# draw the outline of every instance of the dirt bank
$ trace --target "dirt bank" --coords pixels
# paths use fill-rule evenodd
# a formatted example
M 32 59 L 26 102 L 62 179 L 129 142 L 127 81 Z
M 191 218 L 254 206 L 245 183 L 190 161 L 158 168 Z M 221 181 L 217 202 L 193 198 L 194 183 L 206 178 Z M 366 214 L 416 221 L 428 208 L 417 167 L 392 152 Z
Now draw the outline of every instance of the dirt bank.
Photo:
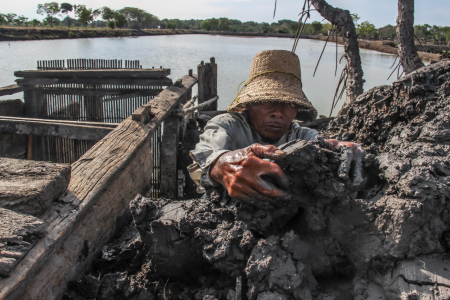
M 62 29 L 38 28 L 26 28 L 0 27 L 0 41 L 31 40 L 54 39 L 85 38 L 112 37 L 130 37 L 152 35 L 162 35 L 185 34 L 191 33 L 189 30 L 150 29 L 144 29 L 140 30 L 134 29 L 99 29 L 91 28 L 87 29 L 83 28 Z
M 397 55 L 398 51 L 393 41 L 378 41 L 366 40 L 358 39 L 358 43 L 359 47 L 363 49 L 367 49 L 376 51 L 386 53 Z M 439 54 L 423 52 L 418 52 L 421 59 L 428 62 L 434 62 L 439 61 L 441 55 Z M 310 38 L 317 39 L 325 41 L 328 38 L 325 36 L 321 36 L 318 35 L 314 36 L 310 36 Z M 339 44 L 343 44 L 343 39 L 339 36 L 338 41 Z M 334 43 L 335 39 L 331 37 L 329 41 Z
M 368 153 L 363 162 L 364 182 L 356 185 L 346 158 L 348 149 L 330 150 L 320 141 L 306 143 L 302 141 L 289 143 L 281 147 L 288 153 L 288 157 L 279 163 L 289 178 L 292 199 L 287 202 L 264 203 L 259 201 L 242 203 L 229 197 L 221 189 L 210 191 L 207 198 L 178 201 L 137 196 L 129 206 L 133 221 L 112 243 L 106 245 L 89 274 L 70 284 L 65 299 L 328 299 L 450 299 L 450 214 L 448 208 L 450 197 L 450 61 L 441 61 L 416 71 L 389 86 L 376 87 L 361 95 L 346 114 L 336 117 L 325 132 L 327 136 L 362 143 Z

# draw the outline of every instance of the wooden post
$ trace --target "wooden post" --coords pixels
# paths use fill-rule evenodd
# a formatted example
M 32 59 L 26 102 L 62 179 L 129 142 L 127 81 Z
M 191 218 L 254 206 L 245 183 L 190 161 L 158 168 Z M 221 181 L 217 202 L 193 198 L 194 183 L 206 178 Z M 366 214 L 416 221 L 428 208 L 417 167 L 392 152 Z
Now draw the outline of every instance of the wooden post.
M 86 121 L 103 122 L 103 105 L 101 96 L 93 95 L 91 96 L 84 96 L 84 100 L 86 116 Z M 91 89 L 94 90 L 96 89 L 96 84 L 90 85 L 87 84 L 86 87 Z
M 204 64 L 203 60 L 199 66 L 198 64 L 198 104 L 205 102 L 210 99 L 217 95 L 217 65 L 215 62 L 215 57 L 210 57 L 210 63 Z M 203 109 L 204 110 L 209 111 L 213 110 L 217 110 L 217 102 L 215 102 Z
M 25 116 L 31 118 L 40 118 L 41 96 L 41 92 L 40 88 L 35 88 L 33 89 L 26 89 L 24 92 Z M 37 135 L 34 139 L 32 136 L 29 136 L 28 141 L 28 148 L 27 159 L 32 160 L 41 160 L 42 156 L 41 154 L 41 150 L 39 146 L 39 138 Z
M 161 151 L 161 179 L 160 190 L 161 192 L 160 197 L 172 199 L 176 199 L 178 194 L 177 189 L 178 189 L 177 174 L 177 159 L 179 139 L 180 117 L 174 114 L 172 114 L 165 119 L 163 131 Z

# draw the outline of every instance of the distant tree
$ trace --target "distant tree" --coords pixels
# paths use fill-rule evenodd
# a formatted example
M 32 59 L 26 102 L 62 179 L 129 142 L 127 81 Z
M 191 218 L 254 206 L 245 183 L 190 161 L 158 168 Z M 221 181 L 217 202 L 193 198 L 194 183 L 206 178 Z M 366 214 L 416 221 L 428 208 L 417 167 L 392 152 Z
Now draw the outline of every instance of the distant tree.
M 89 22 L 93 21 L 92 9 L 87 9 L 85 5 L 76 5 L 75 8 L 75 15 L 78 19 L 78 22 L 85 26 L 87 29 L 87 25 L 89 24 Z
M 103 20 L 110 21 L 108 20 L 113 20 L 114 18 L 115 11 L 108 7 L 104 6 L 101 10 L 102 11 L 102 15 L 101 15 Z
M 206 19 L 208 20 L 203 20 L 200 24 L 201 29 L 205 30 L 206 31 L 210 31 L 211 29 L 211 25 L 210 20 Z
M 127 23 L 127 19 L 124 15 L 119 12 L 115 12 L 114 16 L 115 24 L 117 28 L 123 28 Z
M 148 27 L 155 26 L 159 23 L 159 19 L 155 16 L 141 9 L 132 7 L 125 7 L 118 11 L 125 16 L 129 25 L 133 28 L 139 29 L 143 27 L 144 26 Z
M 229 31 L 230 27 L 230 23 L 228 18 L 219 18 L 218 23 L 218 30 L 221 31 Z
M 22 15 L 22 16 L 17 17 L 15 20 L 14 19 L 16 25 L 21 26 L 25 26 L 25 22 L 27 22 L 28 18 Z
M 67 22 L 67 27 L 71 28 L 72 20 L 68 15 L 69 13 L 73 11 L 73 5 L 69 3 L 61 3 L 60 7 L 60 11 L 61 13 L 66 15 L 66 18 L 63 19 L 63 24 L 65 19 Z
M 60 12 L 63 14 L 67 15 L 71 12 L 73 11 L 73 5 L 69 3 L 61 3 L 60 8 Z
M 378 33 L 379 31 L 379 38 L 382 40 L 395 40 L 396 34 L 396 26 L 388 25 L 385 26 L 380 28 L 379 27 Z
M 115 29 L 115 25 L 116 25 L 114 20 L 108 20 L 107 25 L 109 28 L 114 29 Z
M 40 26 L 42 24 L 41 21 L 37 20 L 38 19 L 34 19 L 30 21 L 30 24 L 34 27 Z
M 149 13 L 145 12 L 144 17 L 144 21 L 143 19 L 142 26 L 144 26 L 146 28 L 152 28 L 156 27 L 160 22 L 159 18 Z M 182 27 L 181 24 L 182 21 L 178 20 L 175 20 L 175 23 L 177 28 L 181 28 Z
M 51 17 L 45 17 L 42 22 L 43 25 L 45 26 L 49 26 L 51 21 L 53 25 L 53 26 L 57 26 L 61 24 L 61 20 L 59 18 L 55 17 L 49 18 Z
M 173 21 L 169 21 L 165 22 L 165 25 L 167 29 L 175 30 L 177 27 L 175 22 Z
M 9 24 L 13 24 L 15 19 L 17 16 L 18 15 L 13 13 L 10 13 L 3 15 L 6 20 L 7 23 Z
M 37 13 L 41 15 L 47 14 L 47 17 L 49 21 L 50 26 L 53 27 L 53 17 L 61 11 L 59 4 L 56 2 L 49 2 L 51 3 L 38 4 L 38 6 Z
M 361 23 L 356 25 L 356 32 L 359 38 L 374 39 L 376 39 L 378 36 L 378 32 L 375 26 L 376 25 L 374 25 L 368 21 L 364 21 Z
M 423 24 L 425 25 L 415 25 L 414 27 L 414 31 L 415 35 L 419 38 L 420 41 L 425 42 L 426 42 L 431 39 L 431 34 L 429 30 L 431 29 L 431 26 L 427 24 Z
M 100 9 L 96 9 L 92 11 L 92 19 L 93 27 L 96 27 L 96 24 L 95 20 L 99 17 L 101 16 L 102 12 L 102 10 Z
M 211 19 L 209 19 L 211 25 L 211 29 L 209 30 L 213 31 L 217 31 L 218 29 L 219 21 L 217 19 L 213 18 Z
M 298 22 L 294 22 L 290 24 L 290 31 L 292 34 L 296 34 L 298 30 L 299 26 L 299 23 Z
M 328 36 L 329 32 L 330 29 L 331 31 L 332 25 L 333 24 L 326 23 L 324 25 L 323 23 L 322 30 L 322 34 Z
M 0 25 L 1 25 L 5 23 L 6 23 L 6 19 L 5 15 L 0 13 Z
M 319 22 L 317 21 L 313 21 L 311 25 L 312 25 L 313 34 L 316 34 L 321 33 L 323 25 Z
M 68 27 L 69 29 L 72 25 L 73 24 L 77 22 L 77 20 L 73 18 L 69 17 L 71 16 L 66 16 L 62 21 L 61 23 L 62 25 Z

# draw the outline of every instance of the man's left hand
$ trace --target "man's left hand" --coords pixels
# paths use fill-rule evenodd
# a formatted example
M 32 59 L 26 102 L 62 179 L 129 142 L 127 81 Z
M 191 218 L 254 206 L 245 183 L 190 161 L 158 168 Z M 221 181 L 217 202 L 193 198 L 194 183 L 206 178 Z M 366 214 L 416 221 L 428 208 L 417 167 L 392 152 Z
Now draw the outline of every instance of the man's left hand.
M 352 162 L 354 163 L 353 172 L 353 184 L 356 186 L 360 185 L 363 181 L 362 172 L 362 160 L 366 152 L 360 144 L 352 142 L 341 141 L 333 139 L 326 139 L 325 141 L 329 146 L 329 147 L 333 149 L 337 149 L 343 146 L 348 147 L 349 151 L 346 152 L 347 155 L 346 162 L 342 163 L 340 167 L 340 172 L 339 176 L 344 176 L 349 175 L 351 167 Z

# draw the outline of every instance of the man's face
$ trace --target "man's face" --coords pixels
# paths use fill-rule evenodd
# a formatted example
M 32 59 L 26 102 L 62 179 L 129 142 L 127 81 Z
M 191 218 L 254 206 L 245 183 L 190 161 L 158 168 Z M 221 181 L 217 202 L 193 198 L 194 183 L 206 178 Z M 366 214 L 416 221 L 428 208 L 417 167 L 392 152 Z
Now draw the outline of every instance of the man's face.
M 246 105 L 250 121 L 251 124 L 258 134 L 269 142 L 275 142 L 280 138 L 288 131 L 291 124 L 297 113 L 297 108 L 290 103 L 270 102 L 266 102 L 260 103 Z

